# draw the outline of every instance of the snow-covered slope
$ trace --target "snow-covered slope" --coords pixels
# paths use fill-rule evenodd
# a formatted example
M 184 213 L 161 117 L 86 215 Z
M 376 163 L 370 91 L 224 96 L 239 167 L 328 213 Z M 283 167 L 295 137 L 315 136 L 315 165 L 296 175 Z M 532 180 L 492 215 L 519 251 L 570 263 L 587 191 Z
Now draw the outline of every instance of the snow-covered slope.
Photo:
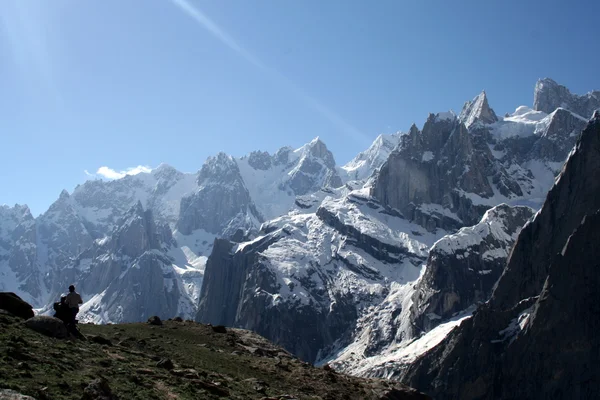
M 242 177 L 253 201 L 262 216 L 268 220 L 285 214 L 292 209 L 297 196 L 307 195 L 318 191 L 323 188 L 336 188 L 342 186 L 342 181 L 337 171 L 333 155 L 319 138 L 316 138 L 309 143 L 295 150 L 288 147 L 281 148 L 273 156 L 266 152 L 254 152 L 249 155 L 236 160 Z
M 509 252 L 521 228 L 533 214 L 533 210 L 526 207 L 513 207 L 502 205 L 490 209 L 478 224 L 472 227 L 466 227 L 455 233 L 443 237 L 432 246 L 421 276 L 406 287 L 394 286 L 384 301 L 360 318 L 353 339 L 350 345 L 332 354 L 327 361 L 337 368 L 346 372 L 371 376 L 390 377 L 418 356 L 442 340 L 445 335 L 464 318 L 470 315 L 476 304 L 487 300 L 502 271 Z
M 358 191 L 342 198 L 327 197 L 313 214 L 294 212 L 264 224 L 257 237 L 251 241 L 238 244 L 221 241 L 210 256 L 206 269 L 198 316 L 200 321 L 243 327 L 254 330 L 278 342 L 305 359 L 314 361 L 331 346 L 349 340 L 357 318 L 386 297 L 392 285 L 408 285 L 415 281 L 421 272 L 421 265 L 427 255 L 427 250 L 444 232 L 429 233 L 363 196 Z
M 380 168 L 387 159 L 391 153 L 399 143 L 402 132 L 390 135 L 384 134 L 379 135 L 370 147 L 366 150 L 360 153 L 352 160 L 342 167 L 348 180 L 364 180 L 370 177 L 376 169 Z

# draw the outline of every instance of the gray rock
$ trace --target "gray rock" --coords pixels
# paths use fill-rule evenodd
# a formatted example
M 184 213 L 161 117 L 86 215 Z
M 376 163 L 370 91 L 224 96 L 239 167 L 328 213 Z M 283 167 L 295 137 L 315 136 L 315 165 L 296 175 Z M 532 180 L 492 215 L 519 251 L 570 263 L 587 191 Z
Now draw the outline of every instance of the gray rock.
M 163 324 L 161 320 L 158 316 L 153 316 L 149 318 L 147 322 L 151 325 L 154 325 L 159 326 Z
M 499 120 L 496 115 L 489 105 L 485 91 L 483 91 L 471 101 L 465 103 L 458 119 L 468 127 L 470 127 L 477 123 L 490 124 Z
M 23 322 L 26 327 L 44 335 L 59 339 L 66 338 L 70 335 L 69 334 L 65 325 L 60 319 L 48 316 L 35 316 Z
M 600 384 L 595 377 L 599 375 L 600 339 L 596 333 L 600 327 L 597 294 L 600 290 L 599 260 L 600 256 L 600 183 L 596 178 L 600 165 L 600 113 L 596 114 L 581 135 L 556 184 L 549 193 L 542 209 L 521 231 L 502 275 L 489 302 L 482 305 L 470 319 L 466 320 L 437 346 L 400 374 L 404 381 L 440 399 L 462 398 L 467 399 L 556 398 L 596 398 L 600 392 Z
M 551 113 L 559 107 L 565 108 L 585 118 L 590 118 L 595 110 L 600 109 L 600 91 L 596 90 L 583 95 L 572 94 L 568 89 L 549 78 L 539 79 L 535 86 L 534 97 L 534 109 L 548 113 Z
M 164 359 L 159 360 L 156 365 L 157 367 L 162 368 L 169 370 L 172 370 L 174 367 L 173 363 L 170 359 L 166 358 L 162 358 Z
M 185 234 L 190 234 L 195 230 L 201 228 L 209 232 L 227 237 L 232 235 L 239 229 L 246 231 L 257 228 L 254 221 L 262 222 L 263 218 L 257 210 L 246 187 L 236 162 L 233 158 L 223 153 L 219 153 L 216 157 L 210 157 L 203 166 L 198 177 L 198 188 L 193 194 L 182 197 L 178 225 L 178 229 Z
M 34 313 L 31 305 L 21 299 L 20 297 L 13 293 L 7 292 L 0 292 L 0 308 L 7 311 L 16 316 L 24 319 L 28 319 L 34 317 Z
M 534 211 L 528 207 L 512 207 L 502 204 L 487 211 L 481 222 L 472 227 L 463 228 L 455 234 L 446 236 L 437 242 L 430 251 L 424 275 L 418 283 L 413 298 L 412 313 L 414 336 L 427 332 L 457 313 L 477 303 L 487 301 L 495 284 L 502 273 L 510 251 L 523 225 L 534 215 Z

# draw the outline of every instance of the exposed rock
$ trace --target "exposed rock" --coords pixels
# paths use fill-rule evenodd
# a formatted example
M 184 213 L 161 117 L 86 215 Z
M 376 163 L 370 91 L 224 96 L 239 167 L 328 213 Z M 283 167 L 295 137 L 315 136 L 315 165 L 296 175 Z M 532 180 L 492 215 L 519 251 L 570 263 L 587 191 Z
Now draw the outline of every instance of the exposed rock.
M 512 207 L 502 204 L 487 211 L 481 222 L 472 227 L 463 228 L 455 234 L 449 235 L 436 242 L 430 251 L 424 276 L 420 279 L 413 296 L 412 317 L 416 335 L 429 331 L 443 321 L 474 304 L 487 301 L 495 284 L 502 273 L 510 251 L 523 225 L 534 215 L 534 211 L 528 207 Z
M 246 187 L 235 159 L 223 153 L 219 153 L 216 157 L 209 157 L 200 171 L 198 177 L 198 187 L 195 192 L 182 198 L 178 225 L 178 229 L 184 234 L 190 234 L 195 230 L 201 228 L 209 232 L 226 237 L 232 235 L 239 229 L 246 231 L 257 228 L 256 223 L 262 222 L 262 217 L 255 206 Z
M 173 363 L 170 359 L 166 358 L 162 358 L 164 359 L 159 360 L 156 365 L 157 367 L 162 368 L 169 370 L 172 370 L 174 367 Z
M 148 319 L 148 324 L 153 325 L 159 326 L 163 325 L 162 321 L 161 320 L 158 316 L 153 316 Z
M 68 330 L 65 325 L 60 319 L 48 316 L 35 316 L 24 322 L 26 327 L 44 335 L 56 338 L 65 338 L 69 336 Z
M 414 124 L 407 135 L 401 137 L 400 145 L 383 165 L 374 181 L 371 194 L 383 204 L 401 211 L 407 218 L 418 219 L 414 214 L 415 207 L 424 204 L 438 204 L 456 215 L 455 220 L 460 220 L 465 227 L 477 223 L 488 207 L 474 206 L 473 202 L 460 193 L 472 193 L 482 198 L 489 198 L 495 193 L 487 177 L 494 174 L 505 175 L 502 167 L 493 163 L 493 158 L 484 135 L 472 135 L 464 125 L 456 120 L 437 119 L 432 113 L 425 124 L 422 133 Z M 518 186 L 507 189 L 509 194 L 514 190 L 516 195 L 522 194 Z
M 216 325 L 218 326 L 212 326 L 212 328 L 213 332 L 218 333 L 222 333 L 220 334 L 227 333 L 227 330 L 225 326 L 221 325 Z
M 593 398 L 600 392 L 599 370 L 600 339 L 596 333 L 600 327 L 597 294 L 600 290 L 600 277 L 598 273 L 600 254 L 598 243 L 600 228 L 600 182 L 596 179 L 600 166 L 600 113 L 596 113 L 581 135 L 556 184 L 549 193 L 541 210 L 521 231 L 502 275 L 489 302 L 481 306 L 474 315 L 402 374 L 405 380 L 439 399 Z
M 208 260 L 199 307 L 198 320 L 202 322 L 251 329 L 281 345 L 304 360 L 314 362 L 318 354 L 329 351 L 334 342 L 345 343 L 350 339 L 363 303 L 370 303 L 382 299 L 390 292 L 385 279 L 416 279 L 421 271 L 417 266 L 425 259 L 427 246 L 418 241 L 407 238 L 403 229 L 418 231 L 433 244 L 435 236 L 410 223 L 370 199 L 350 196 L 342 200 L 324 201 L 316 213 L 299 217 L 291 216 L 273 221 L 271 225 L 264 226 L 255 240 L 238 244 L 218 239 Z M 398 231 L 389 229 L 389 225 L 397 226 Z M 362 225 L 354 225 L 351 221 L 361 221 Z
M 590 118 L 596 109 L 600 109 L 600 91 L 596 90 L 583 95 L 572 94 L 566 87 L 559 84 L 549 78 L 545 78 L 537 81 L 534 93 L 534 109 L 550 113 L 560 107 L 565 108 L 578 114 L 585 118 Z
M 458 119 L 468 127 L 470 127 L 476 123 L 480 122 L 486 124 L 490 124 L 499 120 L 498 118 L 492 109 L 490 108 L 485 91 L 483 91 L 471 101 L 465 103 L 465 104 Z
M 31 305 L 21 299 L 20 297 L 13 293 L 7 292 L 0 292 L 0 308 L 7 311 L 16 316 L 24 319 L 28 319 L 34 317 L 34 313 Z

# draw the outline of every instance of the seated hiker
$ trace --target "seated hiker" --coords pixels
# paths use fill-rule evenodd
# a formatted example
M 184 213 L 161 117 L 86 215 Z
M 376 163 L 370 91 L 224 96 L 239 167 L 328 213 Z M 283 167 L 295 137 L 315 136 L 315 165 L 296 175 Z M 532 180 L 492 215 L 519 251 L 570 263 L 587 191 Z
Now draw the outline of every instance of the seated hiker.
M 69 293 L 67 294 L 65 302 L 69 308 L 71 314 L 69 322 L 75 325 L 76 321 L 76 316 L 79 311 L 79 305 L 83 303 L 82 299 L 79 293 L 76 292 L 74 285 L 69 285 Z
M 70 323 L 72 318 L 72 315 L 69 307 L 66 303 L 66 296 L 61 296 L 60 302 L 55 302 L 54 304 L 54 308 L 55 312 L 54 317 L 55 317 L 61 320 L 66 324 Z

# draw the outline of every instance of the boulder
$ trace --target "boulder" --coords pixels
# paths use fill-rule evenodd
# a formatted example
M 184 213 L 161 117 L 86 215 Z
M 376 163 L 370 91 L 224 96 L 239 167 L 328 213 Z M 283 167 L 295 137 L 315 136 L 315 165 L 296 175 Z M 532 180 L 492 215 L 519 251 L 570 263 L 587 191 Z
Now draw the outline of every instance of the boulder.
M 37 332 L 51 337 L 58 338 L 65 338 L 69 336 L 69 333 L 66 326 L 60 319 L 48 316 L 35 316 L 24 322 L 25 326 Z
M 215 325 L 217 326 L 212 326 L 212 328 L 213 332 L 218 333 L 227 333 L 227 329 L 222 325 Z
M 153 316 L 148 319 L 148 324 L 153 325 L 160 326 L 163 324 L 161 320 L 158 316 Z
M 0 292 L 0 308 L 9 312 L 14 315 L 24 319 L 28 319 L 34 317 L 34 313 L 31 305 L 26 302 L 14 293 L 8 292 Z

